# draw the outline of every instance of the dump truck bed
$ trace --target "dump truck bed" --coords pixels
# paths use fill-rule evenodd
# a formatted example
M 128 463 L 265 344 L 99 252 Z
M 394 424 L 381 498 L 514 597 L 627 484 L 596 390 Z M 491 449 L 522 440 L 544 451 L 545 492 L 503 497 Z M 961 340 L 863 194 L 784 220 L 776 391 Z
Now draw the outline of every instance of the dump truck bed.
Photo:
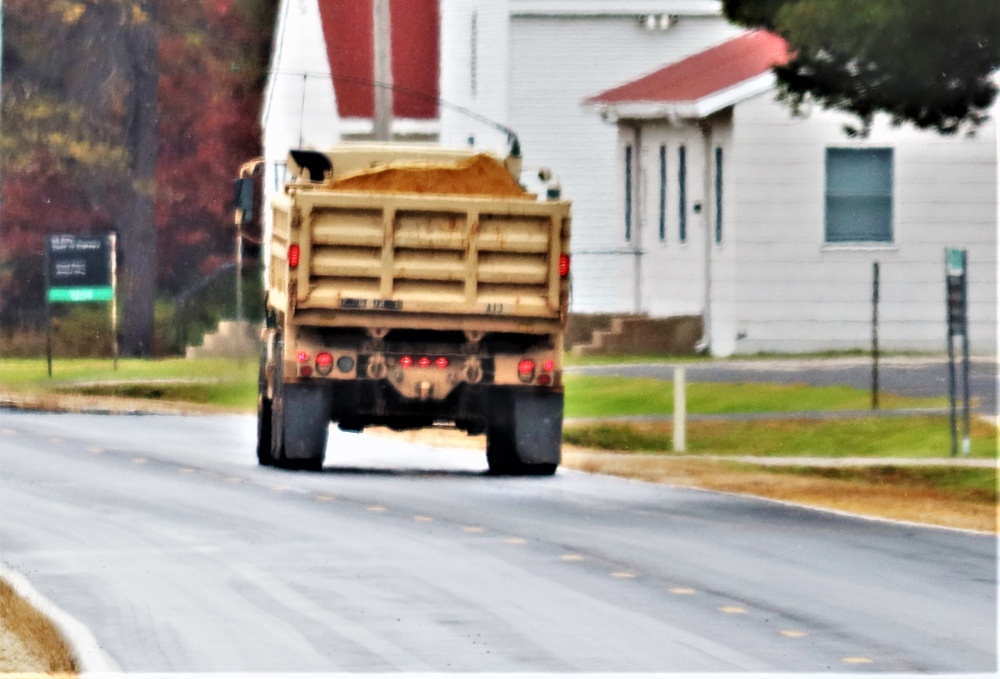
M 568 202 L 481 196 L 357 192 L 331 189 L 320 186 L 295 186 L 273 200 L 274 218 L 271 248 L 270 303 L 293 312 L 292 322 L 300 324 L 362 326 L 384 323 L 388 327 L 449 329 L 490 332 L 554 332 L 561 326 L 566 307 L 560 275 L 560 256 L 567 251 L 570 226 Z M 289 267 L 288 254 L 291 245 L 299 245 L 298 267 Z

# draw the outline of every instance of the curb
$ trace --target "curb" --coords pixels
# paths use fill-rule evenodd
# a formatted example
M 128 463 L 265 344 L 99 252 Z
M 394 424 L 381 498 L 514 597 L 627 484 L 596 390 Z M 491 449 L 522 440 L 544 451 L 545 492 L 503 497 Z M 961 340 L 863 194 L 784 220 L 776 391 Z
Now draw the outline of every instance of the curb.
M 87 627 L 54 604 L 35 589 L 25 577 L 12 570 L 4 564 L 0 562 L 0 577 L 23 599 L 55 625 L 70 648 L 79 669 L 81 675 L 95 674 L 121 673 L 121 668 L 101 648 L 96 639 Z

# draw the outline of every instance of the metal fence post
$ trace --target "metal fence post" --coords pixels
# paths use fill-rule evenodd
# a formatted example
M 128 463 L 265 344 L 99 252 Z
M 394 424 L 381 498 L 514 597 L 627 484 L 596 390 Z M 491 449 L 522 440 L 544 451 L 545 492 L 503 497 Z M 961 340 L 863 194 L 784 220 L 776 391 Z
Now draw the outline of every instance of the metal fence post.
M 674 367 L 674 406 L 673 429 L 673 448 L 674 452 L 686 452 L 686 380 L 685 369 L 682 367 Z

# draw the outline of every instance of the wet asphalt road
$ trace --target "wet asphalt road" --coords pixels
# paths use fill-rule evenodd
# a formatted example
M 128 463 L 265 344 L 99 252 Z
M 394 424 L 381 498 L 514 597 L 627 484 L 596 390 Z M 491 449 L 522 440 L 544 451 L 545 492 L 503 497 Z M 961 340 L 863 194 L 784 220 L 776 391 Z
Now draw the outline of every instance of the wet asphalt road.
M 561 471 L 549 479 L 487 477 L 483 452 L 418 445 L 333 430 L 323 473 L 296 473 L 255 466 L 253 416 L 127 416 L 0 412 L 0 559 L 88 628 L 113 664 L 132 675 L 138 672 L 761 672 L 995 672 L 997 668 L 997 536 L 853 518 L 751 498 Z

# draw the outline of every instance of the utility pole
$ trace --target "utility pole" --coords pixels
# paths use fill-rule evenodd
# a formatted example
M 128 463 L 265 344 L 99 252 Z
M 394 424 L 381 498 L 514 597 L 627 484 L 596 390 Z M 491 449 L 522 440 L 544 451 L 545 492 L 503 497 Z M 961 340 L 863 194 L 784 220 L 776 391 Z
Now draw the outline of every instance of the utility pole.
M 389 0 L 373 0 L 374 77 L 374 136 L 377 141 L 390 141 L 392 137 L 393 107 L 391 44 L 391 24 Z
M 4 45 L 3 14 L 4 16 L 3 4 L 3 0 L 0 0 L 0 55 L 3 54 Z M 2 58 L 0 58 L 0 92 L 2 92 Z M 0 207 L 2 207 L 2 174 L 0 174 Z M 0 224 L 0 235 L 2 235 L 2 224 Z M 0 104 L 2 104 L 2 94 L 0 94 Z M 0 126 L 0 133 L 2 133 L 2 126 Z

